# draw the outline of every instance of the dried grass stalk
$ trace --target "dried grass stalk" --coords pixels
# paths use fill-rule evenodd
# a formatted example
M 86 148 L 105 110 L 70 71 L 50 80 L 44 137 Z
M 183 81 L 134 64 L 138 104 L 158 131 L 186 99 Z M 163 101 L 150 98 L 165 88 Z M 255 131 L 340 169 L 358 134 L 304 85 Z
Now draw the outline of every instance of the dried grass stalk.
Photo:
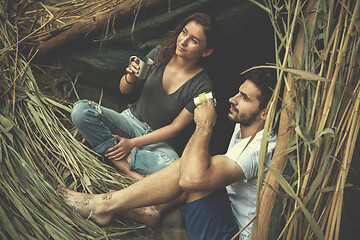
M 0 5 L 0 11 L 2 15 L 0 19 L 0 47 L 1 51 L 0 60 L 0 162 L 0 220 L 1 224 L 0 233 L 0 239 L 117 239 L 122 236 L 145 227 L 130 221 L 117 221 L 107 228 L 101 228 L 91 221 L 86 220 L 65 204 L 59 200 L 54 189 L 59 183 L 80 191 L 94 193 L 120 189 L 132 183 L 129 179 L 123 176 L 116 170 L 103 162 L 100 157 L 80 143 L 76 138 L 78 134 L 69 121 L 70 105 L 64 101 L 46 96 L 40 90 L 30 68 L 30 63 L 36 53 L 31 54 L 28 61 L 21 53 L 22 44 L 48 28 L 48 23 L 58 18 L 62 13 L 48 17 L 40 15 L 39 11 L 33 12 L 30 7 L 40 3 L 24 0 L 20 1 L 6 1 Z M 77 8 L 89 11 L 94 10 L 95 2 L 77 1 L 80 5 L 74 6 L 75 1 L 70 1 L 55 7 L 62 7 L 71 12 Z M 30 18 L 29 14 L 38 14 L 38 19 L 43 18 L 44 24 L 32 24 L 31 29 L 26 29 L 23 18 Z M 115 1 L 96 1 L 103 6 Z M 18 35 L 25 30 L 28 30 L 28 36 Z M 42 5 L 50 12 L 51 6 Z

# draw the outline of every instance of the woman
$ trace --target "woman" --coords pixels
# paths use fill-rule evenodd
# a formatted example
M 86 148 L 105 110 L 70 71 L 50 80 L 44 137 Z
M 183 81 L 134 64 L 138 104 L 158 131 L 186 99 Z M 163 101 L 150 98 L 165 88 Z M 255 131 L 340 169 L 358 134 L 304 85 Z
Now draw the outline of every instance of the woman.
M 183 20 L 175 30 L 171 32 L 159 49 L 155 48 L 146 56 L 151 59 L 155 59 L 155 63 L 146 79 L 138 79 L 135 75 L 140 69 L 136 58 L 126 69 L 126 74 L 120 79 L 120 91 L 124 94 L 130 93 L 136 88 L 143 84 L 142 92 L 137 102 L 121 113 L 101 107 L 94 103 L 86 100 L 81 100 L 74 104 L 74 108 L 71 116 L 73 121 L 83 136 L 92 146 L 97 153 L 102 154 L 118 167 L 121 171 L 131 177 L 139 179 L 166 166 L 179 157 L 175 150 L 177 146 L 175 138 L 192 122 L 195 106 L 192 99 L 201 93 L 211 91 L 212 85 L 210 78 L 201 63 L 204 59 L 213 54 L 219 35 L 216 21 L 206 14 L 196 13 Z

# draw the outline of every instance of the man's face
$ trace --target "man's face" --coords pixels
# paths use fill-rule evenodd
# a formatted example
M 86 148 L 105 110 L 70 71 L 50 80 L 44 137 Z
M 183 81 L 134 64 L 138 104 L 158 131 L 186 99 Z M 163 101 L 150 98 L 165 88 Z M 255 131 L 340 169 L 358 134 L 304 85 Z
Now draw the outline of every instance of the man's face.
M 261 92 L 252 81 L 247 80 L 240 86 L 239 91 L 236 95 L 229 99 L 230 105 L 230 110 L 228 115 L 229 119 L 238 123 L 244 126 L 249 126 L 256 120 L 260 118 L 260 113 L 258 96 L 260 96 Z

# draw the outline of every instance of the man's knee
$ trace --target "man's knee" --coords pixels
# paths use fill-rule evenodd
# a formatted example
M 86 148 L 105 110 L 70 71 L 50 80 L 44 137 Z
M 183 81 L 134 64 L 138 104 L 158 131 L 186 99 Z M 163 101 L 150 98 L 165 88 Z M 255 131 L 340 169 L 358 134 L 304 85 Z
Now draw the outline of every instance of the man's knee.
M 180 158 L 178 159 L 171 164 L 175 164 L 179 165 L 177 166 L 179 173 L 179 183 L 178 181 L 179 188 L 181 188 L 184 192 L 189 193 L 193 193 L 198 191 L 193 187 L 197 184 L 194 178 L 188 174 L 182 174 L 181 171 L 181 166 L 182 158 Z

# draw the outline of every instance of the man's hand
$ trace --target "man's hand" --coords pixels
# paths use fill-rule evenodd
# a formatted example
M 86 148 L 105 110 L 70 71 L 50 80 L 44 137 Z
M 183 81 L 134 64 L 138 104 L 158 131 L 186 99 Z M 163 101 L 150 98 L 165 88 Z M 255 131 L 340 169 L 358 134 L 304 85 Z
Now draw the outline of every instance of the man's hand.
M 121 137 L 117 135 L 111 135 L 119 141 L 116 145 L 112 147 L 105 151 L 105 157 L 106 157 L 110 160 L 114 160 L 116 161 L 124 159 L 127 155 L 128 156 L 131 150 L 135 145 L 133 143 L 132 139 L 129 139 Z
M 194 112 L 194 120 L 197 126 L 208 126 L 212 127 L 215 125 L 217 116 L 216 114 L 214 102 L 212 99 L 210 99 L 206 102 L 196 107 L 195 111 Z

